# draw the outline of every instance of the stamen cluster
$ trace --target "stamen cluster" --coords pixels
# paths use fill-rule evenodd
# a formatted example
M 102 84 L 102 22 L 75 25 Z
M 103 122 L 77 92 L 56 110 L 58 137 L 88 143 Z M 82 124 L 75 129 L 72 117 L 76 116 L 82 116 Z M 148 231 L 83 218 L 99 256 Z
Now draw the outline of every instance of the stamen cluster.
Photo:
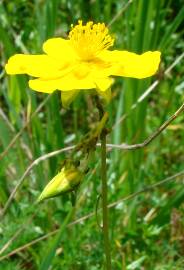
M 106 49 L 113 45 L 114 44 L 114 40 L 108 33 L 108 29 L 105 25 L 104 23 L 99 23 L 95 24 L 91 21 L 89 22 L 85 25 L 83 25 L 82 20 L 79 20 L 77 25 L 74 28 L 72 24 L 72 29 L 69 34 L 69 38 L 71 41 L 72 45 L 77 53 L 81 59 L 86 60 L 90 60 L 96 57 L 101 51 Z

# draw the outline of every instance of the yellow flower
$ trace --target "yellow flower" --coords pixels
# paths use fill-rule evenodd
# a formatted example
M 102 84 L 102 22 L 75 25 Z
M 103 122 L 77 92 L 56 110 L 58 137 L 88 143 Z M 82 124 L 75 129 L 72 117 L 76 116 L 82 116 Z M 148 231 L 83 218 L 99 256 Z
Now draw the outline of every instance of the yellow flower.
M 37 201 L 38 202 L 40 202 L 44 200 L 49 198 L 58 196 L 64 193 L 70 192 L 74 190 L 78 187 L 81 182 L 84 175 L 81 171 L 72 165 L 69 166 L 71 167 L 65 166 L 64 166 L 60 172 L 48 183 L 42 192 Z
M 160 51 L 149 51 L 139 55 L 126 51 L 119 51 L 117 50 L 111 51 L 107 49 L 114 44 L 114 39 L 109 35 L 108 30 L 104 23 L 97 23 L 89 22 L 84 25 L 80 20 L 77 25 L 70 30 L 68 39 L 58 38 L 52 38 L 47 40 L 43 45 L 43 50 L 45 54 L 39 55 L 31 55 L 17 54 L 11 57 L 5 67 L 7 74 L 27 74 L 38 78 L 29 80 L 29 87 L 34 90 L 47 93 L 51 93 L 56 90 L 61 90 L 62 103 L 66 106 L 70 103 L 80 90 L 91 89 L 96 89 L 98 93 L 106 99 L 110 98 L 111 93 L 109 89 L 114 80 L 109 76 L 117 76 L 130 77 L 140 79 L 154 75 L 158 68 L 160 61 Z

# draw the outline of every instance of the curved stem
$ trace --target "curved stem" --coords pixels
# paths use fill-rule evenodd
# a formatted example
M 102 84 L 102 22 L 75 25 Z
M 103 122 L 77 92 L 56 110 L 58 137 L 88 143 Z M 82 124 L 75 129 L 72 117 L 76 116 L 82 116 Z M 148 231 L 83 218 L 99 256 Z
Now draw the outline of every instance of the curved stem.
M 105 269 L 107 270 L 111 270 L 111 259 L 110 248 L 109 233 L 108 214 L 107 194 L 107 188 L 108 190 L 107 183 L 107 177 L 106 173 L 107 169 L 106 162 L 106 135 L 105 131 L 102 131 L 101 136 L 101 170 L 102 188 L 102 203 L 103 221 L 103 226 L 102 228 L 103 234 L 104 248 L 106 260 L 105 265 L 106 265 Z

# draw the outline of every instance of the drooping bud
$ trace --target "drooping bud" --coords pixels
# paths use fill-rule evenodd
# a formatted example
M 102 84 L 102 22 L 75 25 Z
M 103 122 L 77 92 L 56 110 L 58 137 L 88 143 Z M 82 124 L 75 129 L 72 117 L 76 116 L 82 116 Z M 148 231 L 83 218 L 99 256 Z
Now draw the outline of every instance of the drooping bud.
M 39 197 L 37 201 L 38 202 L 40 202 L 44 200 L 49 198 L 58 196 L 64 193 L 70 192 L 76 189 L 80 183 L 81 182 L 84 175 L 81 171 L 72 164 L 71 163 L 69 167 L 67 163 L 62 169 L 46 186 Z

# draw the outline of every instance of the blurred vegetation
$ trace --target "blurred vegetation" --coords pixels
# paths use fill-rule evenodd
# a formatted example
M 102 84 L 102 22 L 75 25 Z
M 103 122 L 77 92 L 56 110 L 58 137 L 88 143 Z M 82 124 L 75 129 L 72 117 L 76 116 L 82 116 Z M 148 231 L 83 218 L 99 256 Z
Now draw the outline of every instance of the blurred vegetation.
M 27 76 L 7 76 L 3 68 L 8 58 L 15 53 L 41 53 L 43 40 L 55 36 L 66 36 L 72 23 L 76 23 L 80 18 L 85 21 L 106 22 L 116 39 L 115 47 L 139 53 L 150 50 L 160 50 L 162 54 L 162 61 L 159 74 L 152 78 L 139 81 L 134 79 L 117 79 L 113 87 L 113 98 L 107 109 L 110 114 L 110 125 L 115 126 L 108 138 L 110 143 L 136 143 L 141 142 L 163 123 L 183 103 L 184 75 L 183 59 L 177 64 L 166 77 L 162 74 L 184 51 L 184 8 L 182 0 L 135 0 L 131 1 L 99 0 L 45 0 L 24 0 L 0 1 L 0 32 L 1 78 L 0 91 L 0 152 L 4 151 L 12 139 L 23 126 L 47 95 L 36 93 L 28 89 Z M 110 210 L 111 243 L 113 263 L 113 269 L 134 270 L 132 269 L 179 270 L 184 269 L 184 192 L 182 178 L 178 181 L 172 181 L 150 192 L 146 192 L 130 200 L 123 202 Z M 91 96 L 81 94 L 71 106 L 69 110 L 64 110 L 61 105 L 59 92 L 55 92 L 48 100 L 41 110 L 31 121 L 20 137 L 0 162 L 0 210 L 3 208 L 18 180 L 32 161 L 44 154 L 78 142 L 82 136 L 97 120 Z M 124 151 L 114 150 L 108 154 L 108 168 L 109 202 L 113 202 L 145 187 L 184 170 L 184 156 L 183 147 L 184 135 L 183 114 L 150 145 L 144 149 L 133 151 Z M 26 178 L 0 224 L 0 249 L 22 228 L 19 233 L 1 256 L 6 254 L 60 227 L 72 207 L 68 195 L 46 201 L 35 210 L 34 202 L 47 182 L 58 172 L 61 162 L 67 154 L 62 154 L 42 162 L 34 168 Z M 57 249 L 57 253 L 50 269 L 82 270 L 88 269 L 93 270 L 102 269 L 103 254 L 101 232 L 97 225 L 95 216 L 63 230 L 62 240 Z M 53 240 L 52 236 L 28 247 L 8 258 L 0 261 L 0 269 L 8 270 L 33 269 L 41 269 L 40 266 Z M 90 165 L 91 170 L 95 169 L 94 173 L 89 173 L 84 180 L 79 192 L 77 208 L 72 221 L 94 211 L 100 188 L 99 158 L 97 153 Z M 143 92 L 158 78 L 159 83 L 153 92 L 132 111 L 131 107 Z M 127 117 L 123 122 L 118 120 L 127 112 Z

